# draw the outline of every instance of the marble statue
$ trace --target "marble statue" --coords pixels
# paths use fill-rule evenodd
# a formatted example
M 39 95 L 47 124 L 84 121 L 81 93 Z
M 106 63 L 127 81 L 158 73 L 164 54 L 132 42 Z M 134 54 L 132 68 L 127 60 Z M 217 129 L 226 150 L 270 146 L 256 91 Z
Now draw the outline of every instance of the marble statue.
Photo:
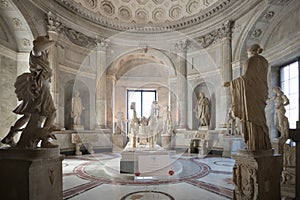
M 285 115 L 286 112 L 285 107 L 285 106 L 289 104 L 289 100 L 286 96 L 281 90 L 280 87 L 275 87 L 274 86 L 273 91 L 275 94 L 275 96 L 270 99 L 274 101 L 275 112 L 274 115 L 274 122 L 276 127 L 281 134 L 281 138 L 283 136 L 287 136 L 288 138 L 288 132 L 289 126 L 288 119 Z
M 120 108 L 119 110 L 115 117 L 117 120 L 115 131 L 116 134 L 121 134 L 124 130 L 125 132 L 125 121 L 124 114 L 121 110 Z
M 228 112 L 227 118 L 228 116 L 227 123 L 227 134 L 230 135 L 234 136 L 237 135 L 241 135 L 240 126 L 240 119 L 235 116 L 233 111 L 231 107 Z
M 164 123 L 163 134 L 166 135 L 172 135 L 173 131 L 174 133 L 173 126 L 171 111 L 169 110 L 169 106 L 167 106 L 166 117 L 166 119 L 164 119 Z
M 248 59 L 245 64 L 244 69 L 244 75 L 224 84 L 225 87 L 231 87 L 232 95 L 232 108 L 235 116 L 241 119 L 242 125 L 242 131 L 246 145 L 247 150 L 253 151 L 262 150 L 268 150 L 272 148 L 270 141 L 268 128 L 266 124 L 265 110 L 266 102 L 268 95 L 267 73 L 268 71 L 268 62 L 263 56 L 259 55 L 262 51 L 262 48 L 257 44 L 253 44 L 248 50 Z
M 143 145 L 151 148 L 155 148 L 159 136 L 159 132 L 160 132 L 159 128 L 162 124 L 161 120 L 159 116 L 159 112 L 161 105 L 159 105 L 157 101 L 153 101 L 152 104 L 151 109 L 151 113 L 149 117 L 149 118 L 144 117 L 144 116 L 140 118 L 137 118 L 135 107 L 135 102 L 132 102 L 130 108 L 131 109 L 133 113 L 133 117 L 130 121 L 128 137 L 129 137 L 129 141 L 125 148 L 129 149 L 127 148 L 133 149 Z
M 280 133 L 278 148 L 279 153 L 282 154 L 283 152 L 284 145 L 287 140 L 289 137 L 289 123 L 288 119 L 285 115 L 286 111 L 285 106 L 289 104 L 289 100 L 286 96 L 282 91 L 280 87 L 274 87 L 272 90 L 275 94 L 276 95 L 268 100 L 272 100 L 274 103 L 275 112 L 274 113 L 274 123 L 277 129 Z
M 73 119 L 74 126 L 75 125 L 81 125 L 81 115 L 83 110 L 85 109 L 82 103 L 82 101 L 80 97 L 80 92 L 77 90 L 75 90 L 75 93 L 73 99 L 72 97 L 71 112 L 71 116 Z
M 199 128 L 203 126 L 209 126 L 210 122 L 210 102 L 208 98 L 207 98 L 203 92 L 200 92 L 198 97 L 197 104 L 197 105 L 194 111 L 196 112 L 196 116 L 199 122 Z
M 36 148 L 38 143 L 41 141 L 41 147 L 57 147 L 51 143 L 49 139 L 56 139 L 54 135 L 50 133 L 58 128 L 53 125 L 54 120 L 56 116 L 56 110 L 50 91 L 50 80 L 52 75 L 52 71 L 49 65 L 47 49 L 51 47 L 55 42 L 49 39 L 49 36 L 38 36 L 33 42 L 33 48 L 30 53 L 29 64 L 29 72 L 24 73 L 17 77 L 15 84 L 15 90 L 18 100 L 22 101 L 13 112 L 22 115 L 10 129 L 9 133 L 7 135 L 1 142 L 9 145 L 12 147 L 27 148 Z M 16 145 L 13 137 L 17 134 L 18 131 L 22 131 L 20 139 Z M 22 127 L 27 123 L 26 127 L 23 130 Z

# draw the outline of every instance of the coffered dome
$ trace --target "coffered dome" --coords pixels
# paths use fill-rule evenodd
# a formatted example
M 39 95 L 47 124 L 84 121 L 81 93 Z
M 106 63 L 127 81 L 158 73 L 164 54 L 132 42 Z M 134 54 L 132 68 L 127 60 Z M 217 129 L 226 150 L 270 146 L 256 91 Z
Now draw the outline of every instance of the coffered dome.
M 54 0 L 54 2 L 58 3 L 67 10 L 96 24 L 115 30 L 133 30 L 146 32 L 157 31 L 176 30 L 188 28 L 218 14 L 231 7 L 237 1 L 229 0 L 152 0 Z
M 206 9 L 211 6 L 219 0 L 205 0 L 201 1 L 197 0 L 117 0 L 72 0 L 78 4 L 75 6 L 83 7 L 87 9 L 100 16 L 103 16 L 113 20 L 119 20 L 125 22 L 139 24 L 153 24 L 173 22 L 177 20 L 183 19 L 194 15 Z

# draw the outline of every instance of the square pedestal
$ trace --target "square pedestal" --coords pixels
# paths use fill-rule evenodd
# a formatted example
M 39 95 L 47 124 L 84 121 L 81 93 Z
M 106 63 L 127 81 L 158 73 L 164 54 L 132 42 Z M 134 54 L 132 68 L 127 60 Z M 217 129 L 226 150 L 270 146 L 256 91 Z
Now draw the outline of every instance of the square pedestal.
M 277 154 L 278 155 L 273 155 L 273 151 L 269 150 L 257 152 L 248 151 L 244 150 L 239 150 L 237 155 L 231 156 L 236 160 L 233 170 L 233 181 L 235 185 L 233 196 L 234 200 L 254 199 L 273 200 L 277 200 L 281 199 L 280 188 L 280 180 L 282 168 L 282 156 Z
M 62 191 L 62 161 L 63 157 L 60 154 L 58 148 L 44 149 L 43 148 L 30 150 L 24 149 L 18 149 L 9 148 L 5 149 L 0 149 L 0 175 L 2 182 L 0 189 L 1 199 L 18 200 L 63 200 Z
M 222 156 L 225 157 L 230 157 L 234 154 L 237 154 L 238 150 L 244 148 L 245 144 L 244 143 L 244 139 L 240 137 L 228 136 L 224 136 L 223 139 L 223 151 Z
M 168 176 L 170 171 L 171 163 L 170 152 L 168 151 L 124 151 L 121 153 L 122 157 L 120 163 L 120 173 L 136 174 L 138 176 Z

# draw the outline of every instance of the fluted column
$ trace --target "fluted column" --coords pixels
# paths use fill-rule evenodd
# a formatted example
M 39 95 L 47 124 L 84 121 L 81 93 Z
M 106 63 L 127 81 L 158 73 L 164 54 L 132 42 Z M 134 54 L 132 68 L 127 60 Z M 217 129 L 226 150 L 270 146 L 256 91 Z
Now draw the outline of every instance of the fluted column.
M 58 52 L 57 45 L 54 45 L 49 48 L 49 54 L 48 56 L 50 67 L 52 70 L 51 87 L 51 91 L 56 109 L 59 109 L 59 84 L 58 69 L 59 65 L 58 58 Z M 57 17 L 55 16 L 50 12 L 47 15 L 47 23 L 48 33 L 50 40 L 58 41 L 59 34 L 61 29 L 61 23 Z M 60 114 L 62 113 L 58 112 L 54 122 L 57 126 L 62 124 L 59 124 Z
M 101 40 L 97 42 L 97 46 L 96 71 L 96 89 L 95 93 L 96 99 L 95 103 L 96 115 L 96 121 L 97 125 L 96 129 L 103 129 L 107 128 L 107 102 L 106 98 L 107 96 L 106 91 L 107 93 L 106 82 L 106 62 L 107 52 L 106 52 L 108 45 L 108 41 Z
M 115 102 L 115 87 L 116 77 L 113 75 L 107 75 L 107 119 L 108 127 L 110 128 L 114 128 L 114 120 Z
M 179 116 L 178 123 L 178 128 L 181 129 L 185 129 L 187 126 L 187 50 L 189 46 L 190 42 L 189 40 L 185 40 L 178 42 L 175 46 L 177 52 L 177 96 L 178 116 Z

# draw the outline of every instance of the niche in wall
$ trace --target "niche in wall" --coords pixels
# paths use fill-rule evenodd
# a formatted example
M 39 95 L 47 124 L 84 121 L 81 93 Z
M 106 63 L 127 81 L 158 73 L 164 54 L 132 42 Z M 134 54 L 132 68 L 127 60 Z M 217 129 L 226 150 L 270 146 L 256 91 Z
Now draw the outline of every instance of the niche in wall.
M 202 92 L 206 95 L 204 96 L 207 97 L 210 101 L 210 124 L 209 129 L 214 129 L 216 126 L 216 107 L 215 92 L 212 88 L 214 87 L 208 83 L 201 83 L 195 87 L 194 91 L 192 96 L 193 96 L 192 100 L 193 106 L 192 105 L 193 111 L 193 121 L 192 126 L 193 130 L 197 130 L 199 126 L 199 122 L 196 116 L 196 112 L 194 111 L 197 105 L 197 101 L 199 93 Z
M 80 91 L 80 95 L 82 102 L 82 103 L 85 109 L 83 111 L 81 115 L 81 123 L 84 127 L 85 130 L 90 130 L 90 96 L 88 87 L 81 81 L 77 80 L 75 85 L 75 80 L 70 80 L 72 81 L 67 82 L 64 89 L 65 89 L 65 100 L 64 105 L 65 107 L 64 112 L 65 128 L 70 130 L 73 124 L 73 119 L 71 116 L 71 109 L 72 97 L 73 97 L 76 90 Z

